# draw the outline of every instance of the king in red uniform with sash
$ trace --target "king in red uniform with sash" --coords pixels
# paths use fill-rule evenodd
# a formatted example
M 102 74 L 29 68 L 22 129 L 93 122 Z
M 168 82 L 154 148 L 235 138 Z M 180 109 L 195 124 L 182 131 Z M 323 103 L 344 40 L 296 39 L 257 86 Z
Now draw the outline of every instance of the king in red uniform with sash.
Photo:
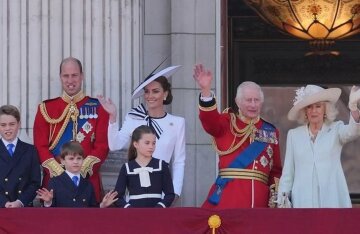
M 275 206 L 274 202 L 276 198 L 276 185 L 281 175 L 282 168 L 281 163 L 279 145 L 279 134 L 277 129 L 271 124 L 265 121 L 259 117 L 261 106 L 263 102 L 263 94 L 260 87 L 255 82 L 245 82 L 239 85 L 235 100 L 239 109 L 238 113 L 230 109 L 226 109 L 221 115 L 217 110 L 216 101 L 210 90 L 211 86 L 212 75 L 210 71 L 204 69 L 202 65 L 196 65 L 194 71 L 194 77 L 201 89 L 201 94 L 199 104 L 200 113 L 199 117 L 205 131 L 212 136 L 214 147 L 219 156 L 219 174 L 214 184 L 211 188 L 208 196 L 202 207 L 219 209 L 234 208 L 273 207 Z
M 103 108 L 97 99 L 85 96 L 81 90 L 83 78 L 82 67 L 79 60 L 70 57 L 63 60 L 60 66 L 60 77 L 63 89 L 63 93 L 61 97 L 44 101 L 39 105 L 34 124 L 34 144 L 38 151 L 41 163 L 44 169 L 43 186 L 47 186 L 48 181 L 50 177 L 62 174 L 64 170 L 59 163 L 59 158 L 61 146 L 66 142 L 74 140 L 79 142 L 84 149 L 85 157 L 81 170 L 81 174 L 84 178 L 88 176 L 94 188 L 97 199 L 100 202 L 102 187 L 99 171 L 101 165 L 105 160 L 108 154 L 107 128 L 109 120 L 108 114 Z

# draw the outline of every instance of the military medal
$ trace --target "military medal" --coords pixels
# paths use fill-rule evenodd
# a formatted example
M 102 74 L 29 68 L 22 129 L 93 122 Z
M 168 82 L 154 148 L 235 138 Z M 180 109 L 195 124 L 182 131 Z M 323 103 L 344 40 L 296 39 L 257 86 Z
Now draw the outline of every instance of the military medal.
M 83 131 L 87 133 L 88 135 L 90 131 L 91 131 L 93 127 L 89 122 L 86 122 L 82 127 Z
M 88 109 L 86 108 L 84 108 L 84 112 L 85 112 L 84 118 L 87 119 L 89 118 L 88 111 Z
M 82 119 L 84 118 L 84 116 L 82 112 L 83 108 L 80 108 L 80 113 L 79 118 Z
M 269 144 L 266 150 L 267 153 L 270 158 L 272 158 L 273 154 L 273 150 L 271 146 Z
M 81 132 L 79 132 L 76 136 L 76 141 L 80 143 L 85 139 L 85 135 Z
M 263 155 L 260 159 L 260 162 L 263 167 L 266 167 L 267 166 L 269 162 L 267 158 Z
M 92 119 L 94 118 L 93 111 L 92 107 L 91 110 L 89 107 L 89 111 L 90 115 L 89 113 L 89 118 Z
M 96 107 L 93 107 L 94 113 L 94 118 L 97 119 L 98 118 L 97 109 Z

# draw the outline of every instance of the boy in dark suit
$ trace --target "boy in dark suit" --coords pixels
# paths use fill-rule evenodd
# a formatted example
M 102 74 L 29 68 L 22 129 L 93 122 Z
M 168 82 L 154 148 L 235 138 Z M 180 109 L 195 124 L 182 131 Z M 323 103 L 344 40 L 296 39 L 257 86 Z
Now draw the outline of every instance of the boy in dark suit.
M 20 140 L 17 136 L 21 125 L 20 120 L 20 113 L 18 109 L 11 105 L 4 105 L 0 107 L 0 133 L 1 137 L 0 148 L 0 207 L 11 208 L 24 207 L 33 206 L 33 199 L 35 198 L 37 190 L 40 186 L 41 179 L 40 166 L 37 152 L 34 146 Z
M 82 165 L 84 160 L 84 151 L 80 143 L 75 141 L 71 141 L 64 144 L 61 148 L 61 153 L 60 155 L 61 163 L 65 168 L 65 172 L 58 176 L 51 178 L 48 185 L 48 189 L 44 188 L 37 190 L 38 197 L 44 201 L 44 207 L 94 207 L 98 206 L 93 186 L 88 180 L 83 178 L 80 174 Z M 111 204 L 116 200 L 117 193 L 109 193 L 105 196 L 103 201 L 100 205 L 100 207 Z

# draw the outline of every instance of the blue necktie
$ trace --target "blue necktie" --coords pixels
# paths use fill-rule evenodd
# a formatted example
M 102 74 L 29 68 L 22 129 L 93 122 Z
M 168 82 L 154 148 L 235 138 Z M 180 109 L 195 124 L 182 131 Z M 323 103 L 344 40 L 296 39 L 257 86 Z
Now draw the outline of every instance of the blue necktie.
M 11 157 L 12 157 L 14 152 L 13 149 L 15 146 L 15 145 L 11 143 L 7 145 L 7 149 Z
M 79 180 L 78 176 L 73 176 L 72 179 L 73 183 L 74 181 L 75 186 L 78 186 L 78 178 Z

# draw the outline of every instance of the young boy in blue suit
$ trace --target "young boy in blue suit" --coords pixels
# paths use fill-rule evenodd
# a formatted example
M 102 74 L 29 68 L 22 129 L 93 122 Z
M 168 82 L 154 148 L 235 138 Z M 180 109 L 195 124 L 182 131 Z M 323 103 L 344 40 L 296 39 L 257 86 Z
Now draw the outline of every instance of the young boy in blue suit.
M 40 165 L 38 159 L 38 155 L 34 146 L 20 140 L 17 136 L 21 125 L 20 120 L 20 112 L 15 106 L 9 105 L 4 105 L 0 107 L 0 133 L 1 137 L 0 146 L 0 207 L 11 208 L 24 207 L 33 206 L 33 201 L 36 195 L 36 191 L 40 188 L 41 176 Z
M 62 146 L 60 155 L 61 163 L 65 168 L 65 172 L 58 176 L 51 178 L 48 185 L 48 189 L 44 188 L 37 190 L 38 197 L 44 201 L 44 207 L 95 207 L 99 206 L 96 200 L 94 189 L 92 185 L 88 179 L 84 179 L 80 174 L 80 173 L 84 158 L 84 151 L 80 143 L 75 141 L 71 141 L 66 143 Z M 117 193 L 109 192 L 104 198 L 100 206 L 101 207 L 111 205 L 116 199 Z

